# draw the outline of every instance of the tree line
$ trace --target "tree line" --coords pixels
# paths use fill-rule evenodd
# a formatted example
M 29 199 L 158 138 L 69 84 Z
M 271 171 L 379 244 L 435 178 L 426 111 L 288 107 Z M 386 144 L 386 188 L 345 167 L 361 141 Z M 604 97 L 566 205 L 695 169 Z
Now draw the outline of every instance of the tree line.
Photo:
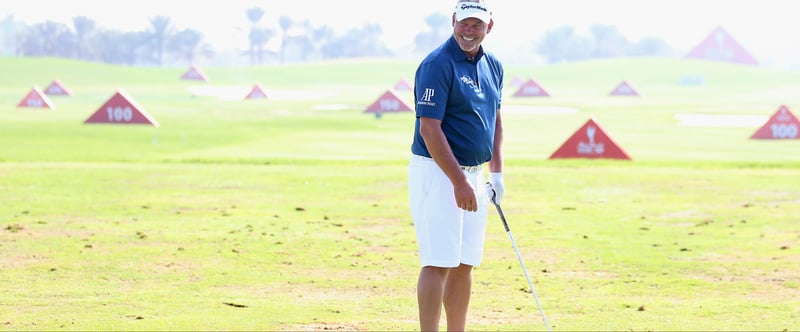
M 212 59 L 218 51 L 205 40 L 203 33 L 193 29 L 178 29 L 169 16 L 156 16 L 149 19 L 149 25 L 144 31 L 122 31 L 99 28 L 92 18 L 82 16 L 74 17 L 70 25 L 52 21 L 28 25 L 14 21 L 10 16 L 0 22 L 0 54 L 12 54 L 18 56 L 49 56 L 132 66 L 163 66 L 167 64 L 192 64 L 202 58 Z M 279 16 L 276 29 L 268 28 L 263 20 L 266 13 L 262 7 L 250 7 L 243 14 L 249 26 L 247 33 L 248 47 L 236 56 L 252 65 L 345 58 L 398 56 L 383 42 L 381 25 L 373 23 L 351 29 L 338 36 L 328 24 L 317 28 L 308 21 L 296 21 L 287 16 Z M 658 37 L 647 37 L 638 42 L 630 42 L 614 25 L 591 25 L 590 35 L 579 34 L 573 26 L 563 26 L 545 32 L 539 40 L 530 42 L 530 51 L 551 63 L 617 56 L 662 56 L 674 53 L 671 47 Z M 452 33 L 451 16 L 435 13 L 425 17 L 426 27 L 415 35 L 412 53 L 423 54 L 436 47 Z M 267 47 L 276 43 L 279 47 Z

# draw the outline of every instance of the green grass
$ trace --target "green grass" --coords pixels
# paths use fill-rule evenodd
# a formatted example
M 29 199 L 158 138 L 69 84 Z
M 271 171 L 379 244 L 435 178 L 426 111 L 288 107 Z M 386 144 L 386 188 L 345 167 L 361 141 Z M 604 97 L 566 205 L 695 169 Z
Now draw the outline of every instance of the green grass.
M 203 68 L 211 83 L 179 81 L 184 68 L 129 68 L 51 59 L 0 58 L 0 243 L 0 330 L 417 330 L 415 286 L 418 267 L 413 229 L 407 209 L 406 164 L 414 118 L 408 114 L 388 114 L 379 120 L 361 111 L 399 79 L 412 79 L 415 63 L 381 59 L 257 68 Z M 557 330 L 792 330 L 800 326 L 800 228 L 797 223 L 800 209 L 800 140 L 749 140 L 756 127 L 678 127 L 675 113 L 772 115 L 781 104 L 800 109 L 795 93 L 800 74 L 698 61 L 666 59 L 618 59 L 536 67 L 507 68 L 506 78 L 533 76 L 554 96 L 549 98 L 512 98 L 513 88 L 506 88 L 508 110 L 536 106 L 576 108 L 568 114 L 506 113 L 506 195 L 503 208 L 551 324 Z M 478 330 L 544 330 L 536 305 L 498 217 L 491 213 L 484 264 L 475 270 L 469 329 Z M 634 160 L 548 160 L 549 155 L 591 116 Z M 124 88 L 161 126 L 83 125 L 84 120 L 119 88 Z M 249 86 L 257 81 L 279 97 L 264 101 L 228 101 L 189 93 L 190 86 Z M 43 87 L 56 77 L 75 93 L 73 97 L 54 97 L 55 111 L 15 108 L 33 83 Z M 606 95 L 623 78 L 643 94 L 643 98 L 613 98 Z M 686 87 L 676 84 L 682 75 L 704 75 L 705 86 Z

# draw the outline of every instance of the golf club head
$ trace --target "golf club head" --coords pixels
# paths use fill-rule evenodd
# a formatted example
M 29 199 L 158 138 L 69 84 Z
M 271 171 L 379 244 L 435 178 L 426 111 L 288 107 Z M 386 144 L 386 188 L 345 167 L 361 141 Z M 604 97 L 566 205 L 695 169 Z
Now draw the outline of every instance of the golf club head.
M 496 198 L 496 193 L 491 183 L 490 182 L 486 182 L 486 187 L 487 193 L 490 199 L 490 200 L 493 204 L 497 204 L 495 200 Z

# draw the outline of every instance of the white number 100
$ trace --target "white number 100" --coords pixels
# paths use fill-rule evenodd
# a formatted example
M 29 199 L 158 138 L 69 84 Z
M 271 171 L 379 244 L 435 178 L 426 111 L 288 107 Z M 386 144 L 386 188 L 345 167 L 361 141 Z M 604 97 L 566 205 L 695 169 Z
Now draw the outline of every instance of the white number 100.
M 132 118 L 133 114 L 131 108 L 127 106 L 123 108 L 117 107 L 108 107 L 107 110 L 108 118 L 109 122 L 130 122 Z
M 774 124 L 771 126 L 773 138 L 796 138 L 798 134 L 798 129 L 796 125 L 792 124 L 787 125 L 783 124 Z

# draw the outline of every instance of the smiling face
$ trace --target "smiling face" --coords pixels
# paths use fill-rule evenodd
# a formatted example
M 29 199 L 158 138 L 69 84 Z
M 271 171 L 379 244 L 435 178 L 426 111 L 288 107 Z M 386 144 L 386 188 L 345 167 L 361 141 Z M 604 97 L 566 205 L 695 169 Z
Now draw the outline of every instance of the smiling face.
M 491 20 L 488 24 L 476 18 L 467 18 L 458 22 L 454 13 L 452 20 L 454 28 L 454 36 L 462 51 L 469 56 L 476 56 L 485 37 L 491 31 L 493 24 Z

